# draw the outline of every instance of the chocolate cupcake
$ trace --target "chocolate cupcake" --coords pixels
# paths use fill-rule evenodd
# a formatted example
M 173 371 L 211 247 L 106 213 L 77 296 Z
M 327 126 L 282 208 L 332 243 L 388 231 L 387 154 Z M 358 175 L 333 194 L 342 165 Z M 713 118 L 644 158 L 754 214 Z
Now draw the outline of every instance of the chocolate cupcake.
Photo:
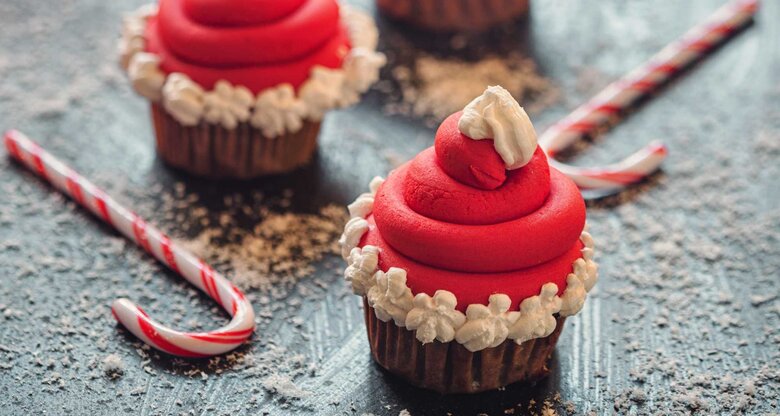
M 539 378 L 548 373 L 547 363 L 567 317 L 579 312 L 597 277 L 597 266 L 593 259 L 593 239 L 585 230 L 585 205 L 575 183 L 548 165 L 546 156 L 537 145 L 534 127 L 518 103 L 502 87 L 490 87 L 463 110 L 447 118 L 437 131 L 435 145 L 391 173 L 386 180 L 374 179 L 370 192 L 362 195 L 349 207 L 351 218 L 341 239 L 342 254 L 349 264 L 344 275 L 355 293 L 364 297 L 366 325 L 373 358 L 379 365 L 415 385 L 445 393 L 470 393 L 494 389 L 515 382 Z
M 377 0 L 377 5 L 382 12 L 391 18 L 408 23 L 423 29 L 446 32 L 459 31 L 483 31 L 492 27 L 510 22 L 527 14 L 529 7 L 529 0 Z
M 169 165 L 200 176 L 247 178 L 290 171 L 307 163 L 314 153 L 321 120 L 328 110 L 353 105 L 378 77 L 379 68 L 385 63 L 384 55 L 375 51 L 379 32 L 369 16 L 331 0 L 271 0 L 223 3 L 204 0 L 160 0 L 159 7 L 147 6 L 125 18 L 120 46 L 121 62 L 137 92 L 150 100 L 158 153 Z

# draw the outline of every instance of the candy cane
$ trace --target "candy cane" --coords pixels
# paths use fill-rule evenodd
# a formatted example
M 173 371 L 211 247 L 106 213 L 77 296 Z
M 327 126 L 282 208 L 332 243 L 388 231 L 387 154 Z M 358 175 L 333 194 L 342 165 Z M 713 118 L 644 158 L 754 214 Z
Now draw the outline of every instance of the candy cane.
M 147 252 L 218 302 L 233 317 L 227 325 L 217 330 L 203 333 L 191 333 L 176 331 L 153 320 L 144 311 L 129 300 L 123 298 L 115 300 L 112 305 L 112 313 L 116 320 L 144 342 L 166 353 L 186 357 L 206 357 L 224 353 L 237 347 L 250 337 L 255 327 L 253 307 L 240 290 L 205 263 L 174 242 L 166 235 L 114 200 L 97 187 L 19 132 L 10 130 L 4 137 L 5 145 L 10 155 L 85 208 L 143 248 Z
M 652 143 L 619 163 L 609 166 L 597 168 L 582 168 L 564 164 L 553 159 L 556 155 L 586 134 L 591 133 L 608 122 L 613 117 L 653 91 L 692 63 L 708 54 L 717 45 L 728 39 L 751 20 L 758 8 L 759 0 L 734 0 L 719 9 L 709 19 L 693 28 L 680 38 L 667 46 L 645 63 L 617 81 L 612 83 L 596 96 L 544 132 L 539 139 L 539 143 L 551 159 L 552 164 L 575 181 L 581 189 L 619 190 L 646 177 L 657 169 L 666 156 L 668 150 L 662 143 Z

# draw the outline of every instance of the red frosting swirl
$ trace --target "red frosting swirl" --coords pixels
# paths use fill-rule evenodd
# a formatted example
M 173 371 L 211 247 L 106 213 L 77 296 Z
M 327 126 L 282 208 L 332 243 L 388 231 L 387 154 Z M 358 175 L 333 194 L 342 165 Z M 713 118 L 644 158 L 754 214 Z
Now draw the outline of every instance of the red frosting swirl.
M 182 72 L 205 88 L 210 90 L 217 80 L 224 79 L 236 85 L 243 85 L 255 93 L 267 88 L 286 82 L 298 87 L 307 79 L 313 66 L 318 65 L 330 68 L 339 68 L 350 46 L 346 27 L 340 23 L 339 7 L 335 0 L 264 0 L 227 2 L 216 0 L 160 0 L 158 14 L 149 20 L 145 34 L 147 51 L 161 56 L 161 68 L 166 72 Z
M 543 285 L 550 282 L 554 283 L 559 287 L 558 296 L 562 295 L 566 287 L 567 275 L 572 272 L 572 265 L 581 255 L 582 243 L 577 241 L 560 256 L 543 264 L 515 271 L 500 273 L 470 273 L 437 268 L 412 260 L 399 253 L 383 239 L 373 217 L 369 217 L 369 230 L 361 241 L 361 246 L 372 245 L 381 249 L 378 268 L 385 271 L 392 267 L 399 267 L 407 271 L 407 283 L 413 294 L 424 293 L 433 296 L 437 290 L 446 290 L 452 292 L 458 300 L 457 309 L 464 312 L 469 304 L 487 304 L 490 294 L 500 293 L 508 295 L 512 301 L 511 310 L 517 310 L 519 303 L 526 298 L 538 295 Z
M 227 8 L 225 0 L 189 0 L 184 3 L 184 9 L 187 15 L 197 22 L 211 26 L 247 26 L 267 23 L 285 17 L 301 6 L 307 0 L 291 0 L 287 1 L 271 0 L 232 1 Z
M 377 192 L 368 230 L 360 245 L 374 245 L 381 249 L 380 268 L 399 267 L 407 269 L 408 283 L 414 293 L 422 292 L 432 295 L 440 288 L 456 294 L 459 309 L 473 303 L 486 303 L 492 293 L 504 293 L 510 296 L 515 307 L 524 299 L 538 294 L 542 284 L 555 282 L 562 294 L 574 261 L 581 256 L 582 244 L 579 240 L 585 221 L 585 204 L 575 184 L 561 173 L 549 167 L 544 153 L 538 148 L 530 162 L 518 170 L 503 171 L 503 162 L 494 151 L 487 153 L 484 143 L 492 146 L 492 140 L 475 141 L 461 134 L 456 127 L 461 114 L 457 113 L 446 120 L 438 130 L 435 146 L 420 153 L 415 159 L 392 172 Z

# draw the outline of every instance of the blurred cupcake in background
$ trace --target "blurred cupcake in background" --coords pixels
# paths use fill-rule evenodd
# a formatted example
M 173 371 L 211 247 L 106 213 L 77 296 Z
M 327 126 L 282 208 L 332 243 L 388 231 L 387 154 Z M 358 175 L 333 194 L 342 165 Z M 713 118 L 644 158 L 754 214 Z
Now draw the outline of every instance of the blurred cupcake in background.
M 527 14 L 529 7 L 529 0 L 377 0 L 378 7 L 384 14 L 396 20 L 408 23 L 426 30 L 446 32 L 461 31 L 483 31 L 495 26 L 510 22 Z
M 288 172 L 308 163 L 314 154 L 321 121 L 328 110 L 353 105 L 377 79 L 386 57 L 376 51 L 378 32 L 372 19 L 365 14 L 331 0 L 260 0 L 248 2 L 221 2 L 213 0 L 161 0 L 158 6 L 144 6 L 124 19 L 120 47 L 120 61 L 137 93 L 150 100 L 158 154 L 169 165 L 199 176 L 245 178 Z

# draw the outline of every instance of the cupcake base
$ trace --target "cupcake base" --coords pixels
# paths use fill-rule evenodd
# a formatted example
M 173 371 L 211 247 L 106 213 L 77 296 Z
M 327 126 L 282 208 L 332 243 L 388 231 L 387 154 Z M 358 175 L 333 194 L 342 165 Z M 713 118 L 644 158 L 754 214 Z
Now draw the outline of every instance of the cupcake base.
M 437 391 L 444 394 L 457 393 L 473 393 L 491 390 L 520 381 L 532 381 L 546 376 L 549 372 L 547 364 L 562 330 L 565 318 L 558 316 L 556 328 L 549 337 L 530 340 L 518 346 L 513 340 L 507 340 L 497 347 L 471 352 L 457 342 L 443 343 L 436 341 L 424 345 L 416 339 L 415 332 L 397 326 L 393 321 L 383 322 L 377 318 L 373 310 L 364 297 L 364 312 L 369 342 L 374 360 L 383 368 L 416 386 Z
M 231 130 L 203 121 L 195 126 L 184 126 L 170 116 L 160 104 L 152 104 L 151 110 L 156 136 L 158 154 L 168 165 L 198 176 L 217 178 L 230 178 L 247 179 L 265 175 L 287 173 L 308 163 L 316 150 L 320 122 L 305 121 L 301 130 L 273 138 L 265 137 L 261 131 L 246 123 L 240 123 L 236 128 Z
M 529 7 L 529 0 L 377 0 L 377 4 L 380 10 L 389 17 L 429 30 L 445 32 L 452 31 L 482 31 L 494 26 L 509 22 L 527 14 Z

